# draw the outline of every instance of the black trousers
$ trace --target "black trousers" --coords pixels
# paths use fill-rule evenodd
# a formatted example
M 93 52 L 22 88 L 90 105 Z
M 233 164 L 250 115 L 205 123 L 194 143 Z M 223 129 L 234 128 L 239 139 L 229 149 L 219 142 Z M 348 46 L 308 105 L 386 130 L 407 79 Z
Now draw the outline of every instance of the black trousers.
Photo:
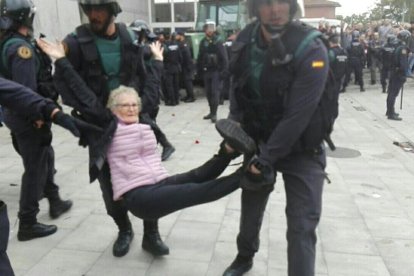
M 2 201 L 0 201 L 0 275 L 5 276 L 13 276 L 14 274 L 8 256 L 6 252 L 8 244 L 9 234 L 9 221 L 7 213 L 7 205 Z
M 346 87 L 348 84 L 350 80 L 351 73 L 354 72 L 355 77 L 355 81 L 359 84 L 360 88 L 363 88 L 364 86 L 363 75 L 363 67 L 360 61 L 352 61 L 352 60 L 348 63 L 347 67 L 347 71 L 345 77 L 344 83 L 344 87 Z
M 388 67 L 383 65 L 381 69 L 380 77 L 380 81 L 382 86 L 383 91 L 385 92 L 387 88 L 387 80 L 389 77 L 389 71 L 390 71 Z
M 326 163 L 325 153 L 318 155 L 312 155 L 311 154 L 292 154 L 279 162 L 274 166 L 277 171 L 282 173 L 285 185 L 286 199 L 287 234 L 288 248 L 288 272 L 289 276 L 314 276 L 315 254 L 316 237 L 315 230 L 317 226 L 321 215 L 323 182 L 325 175 L 324 170 Z M 243 189 L 241 203 L 240 231 L 237 238 L 238 251 L 240 255 L 252 258 L 259 248 L 259 235 L 265 210 L 269 196 L 270 191 L 264 191 L 254 192 Z
M 186 92 L 186 97 L 190 99 L 193 99 L 194 97 L 193 78 L 193 73 L 191 72 L 185 72 L 185 70 L 182 74 L 182 80 L 184 88 Z
M 188 172 L 171 176 L 153 185 L 142 186 L 134 189 L 128 192 L 123 196 L 126 207 L 136 216 L 147 220 L 156 219 L 181 209 L 188 207 L 213 201 L 225 196 L 234 191 L 239 187 L 241 172 L 238 171 L 228 176 L 216 179 L 225 169 L 228 165 L 231 159 L 223 155 L 215 155 L 214 157 L 199 167 Z
M 215 115 L 217 114 L 218 104 L 219 106 L 220 95 L 221 89 L 220 85 L 221 83 L 220 78 L 219 71 L 207 71 L 209 72 L 204 72 L 203 77 L 204 83 L 204 87 L 206 94 L 206 95 L 210 109 L 210 114 Z
M 6 112 L 5 122 L 12 133 L 13 144 L 16 150 L 22 158 L 24 168 L 24 172 L 22 177 L 18 216 L 21 224 L 33 224 L 37 222 L 36 216 L 39 211 L 39 201 L 43 196 L 51 200 L 59 198 L 59 187 L 54 183 L 55 163 L 53 146 L 51 146 L 52 136 L 50 125 L 45 124 L 41 129 L 36 129 L 31 125 L 24 121 L 14 117 L 10 117 L 10 112 Z
M 395 103 L 401 89 L 406 80 L 406 77 L 401 75 L 396 72 L 392 72 L 390 76 L 390 79 L 388 87 L 387 104 L 387 110 L 386 115 L 391 115 L 396 112 L 395 111 Z
M 179 72 L 169 72 L 167 71 L 163 74 L 165 74 L 165 88 L 168 95 L 168 100 L 173 104 L 178 104 L 179 100 L 179 90 L 180 86 L 179 81 Z

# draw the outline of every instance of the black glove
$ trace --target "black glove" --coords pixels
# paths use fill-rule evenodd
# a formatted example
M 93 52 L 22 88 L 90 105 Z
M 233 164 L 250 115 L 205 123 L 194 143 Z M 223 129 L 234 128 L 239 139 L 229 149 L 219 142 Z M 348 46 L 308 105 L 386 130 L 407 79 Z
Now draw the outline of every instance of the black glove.
M 75 123 L 75 118 L 72 117 L 68 115 L 61 111 L 59 111 L 54 115 L 53 122 L 56 124 L 68 130 L 76 137 L 80 137 L 80 132 L 78 128 Z
M 240 187 L 246 190 L 259 192 L 260 191 L 271 191 L 274 189 L 274 185 L 276 180 L 276 174 L 272 166 L 261 161 L 255 157 L 249 162 L 247 169 L 253 164 L 260 172 L 260 174 L 254 174 L 249 171 L 245 172 L 240 181 Z

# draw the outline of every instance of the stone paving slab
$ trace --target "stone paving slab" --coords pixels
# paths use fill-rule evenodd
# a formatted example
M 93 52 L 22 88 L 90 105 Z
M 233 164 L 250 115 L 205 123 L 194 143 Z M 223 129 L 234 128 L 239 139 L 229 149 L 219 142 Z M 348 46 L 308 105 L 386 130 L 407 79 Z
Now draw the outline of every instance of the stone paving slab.
M 88 184 L 87 165 L 87 150 L 78 146 L 76 139 L 59 127 L 54 126 L 54 143 L 56 155 L 56 182 L 60 185 L 62 197 L 74 200 L 73 210 L 53 222 L 48 216 L 48 204 L 44 199 L 40 203 L 39 221 L 46 223 L 55 223 L 59 228 L 58 232 L 50 237 L 19 243 L 16 238 L 18 201 L 22 169 L 21 161 L 12 148 L 7 128 L 0 128 L 0 197 L 8 203 L 11 226 L 10 240 L 8 253 L 17 276 L 40 276 L 156 275 L 187 276 L 200 275 L 213 276 L 220 275 L 233 259 L 236 253 L 236 241 L 240 211 L 240 190 L 215 202 L 174 213 L 160 220 L 160 231 L 163 238 L 170 247 L 170 256 L 154 258 L 141 249 L 142 221 L 132 217 L 135 236 L 130 252 L 122 258 L 112 257 L 112 245 L 118 232 L 111 219 L 107 216 L 97 183 Z M 366 86 L 366 93 L 360 93 L 356 86 L 351 86 L 340 98 L 340 116 L 336 123 L 333 139 L 338 147 L 355 151 L 361 155 L 351 158 L 328 157 L 327 173 L 332 183 L 325 185 L 323 215 L 317 231 L 318 242 L 317 247 L 316 276 L 413 276 L 414 267 L 414 154 L 394 145 L 393 141 L 404 142 L 414 140 L 414 81 L 409 80 L 405 87 L 403 109 L 398 111 L 404 120 L 399 122 L 386 120 L 385 113 L 386 94 L 381 93 L 379 86 Z M 201 118 L 208 113 L 207 101 L 199 92 L 197 102 L 173 107 L 162 106 L 158 122 L 176 148 L 176 152 L 165 164 L 170 173 L 182 172 L 199 165 L 217 151 L 220 138 L 210 122 Z M 277 275 L 286 275 L 286 220 L 284 214 L 285 197 L 282 178 L 278 176 L 275 190 L 272 194 L 265 215 L 261 235 L 261 247 L 256 257 L 254 267 L 246 276 Z M 219 118 L 227 117 L 228 102 L 219 108 Z M 226 174 L 235 170 L 237 165 L 226 169 Z

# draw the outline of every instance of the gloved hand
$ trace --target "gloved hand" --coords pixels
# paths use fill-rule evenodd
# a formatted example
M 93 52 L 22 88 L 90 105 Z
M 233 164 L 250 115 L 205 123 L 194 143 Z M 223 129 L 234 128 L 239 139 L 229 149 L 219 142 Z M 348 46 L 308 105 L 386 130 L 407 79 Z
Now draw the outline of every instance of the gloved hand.
M 271 191 L 274 189 L 274 185 L 276 180 L 276 173 L 271 165 L 259 160 L 256 156 L 250 160 L 250 161 L 245 172 L 240 181 L 240 188 L 251 191 Z M 252 173 L 249 169 L 253 165 L 261 172 L 258 174 Z
M 76 137 L 80 137 L 80 132 L 78 128 L 75 123 L 75 118 L 72 117 L 68 115 L 61 111 L 58 111 L 54 116 L 52 120 L 54 123 L 68 130 Z

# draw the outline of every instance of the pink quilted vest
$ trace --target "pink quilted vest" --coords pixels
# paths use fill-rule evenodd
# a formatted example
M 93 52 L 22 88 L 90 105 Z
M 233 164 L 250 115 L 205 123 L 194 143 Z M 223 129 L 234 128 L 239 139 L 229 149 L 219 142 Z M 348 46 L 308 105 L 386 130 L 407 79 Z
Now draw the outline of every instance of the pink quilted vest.
M 114 200 L 119 200 L 123 194 L 137 187 L 154 184 L 168 177 L 168 173 L 165 168 L 161 165 L 161 159 L 160 155 L 156 150 L 157 144 L 155 136 L 149 125 L 141 124 L 126 124 L 119 122 L 113 139 L 107 154 L 107 158 L 110 168 Z

